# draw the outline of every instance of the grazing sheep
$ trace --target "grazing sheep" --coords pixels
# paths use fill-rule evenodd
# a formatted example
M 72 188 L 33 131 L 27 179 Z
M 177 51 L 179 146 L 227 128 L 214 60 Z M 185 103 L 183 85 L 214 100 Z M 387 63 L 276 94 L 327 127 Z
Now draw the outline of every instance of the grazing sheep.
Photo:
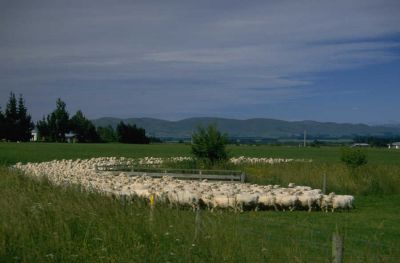
M 236 201 L 234 196 L 221 195 L 217 195 L 213 197 L 212 207 L 211 211 L 213 211 L 216 209 L 234 209 L 232 210 L 236 211 Z
M 328 210 L 331 206 L 332 208 L 332 200 L 335 195 L 334 193 L 330 193 L 329 195 L 321 195 L 320 202 L 319 201 L 319 206 L 322 211 L 328 212 Z
M 277 210 L 278 212 L 278 208 L 276 204 L 276 197 L 274 193 L 265 193 L 267 194 L 262 194 L 259 196 L 258 205 L 263 209 L 267 209 L 274 208 L 276 212 Z
M 334 195 L 332 199 L 332 212 L 333 212 L 337 209 L 344 210 L 348 210 L 353 209 L 354 205 L 353 206 L 354 198 L 355 197 L 348 195 Z
M 276 196 L 276 203 L 284 212 L 287 208 L 288 209 L 291 211 L 293 211 L 296 207 L 298 201 L 298 197 L 293 195 L 279 194 L 277 195 Z
M 321 198 L 321 194 L 312 193 L 306 192 L 300 192 L 297 196 L 300 204 L 301 204 L 302 207 L 307 209 L 308 207 L 308 212 L 311 212 L 313 207 L 317 205 L 318 205 L 319 202 Z
M 188 206 L 195 210 L 199 207 L 199 198 L 197 194 L 193 192 L 187 191 L 181 191 L 173 190 L 173 191 L 167 194 L 167 197 L 171 206 L 177 206 L 175 207 L 184 206 Z
M 248 209 L 255 209 L 257 206 L 259 197 L 257 194 L 245 193 L 237 193 L 235 197 L 235 209 L 239 210 L 237 211 L 243 212 L 245 208 Z
M 304 209 L 311 211 L 315 208 L 319 208 L 323 211 L 349 210 L 354 208 L 354 197 L 346 195 L 336 195 L 332 193 L 328 195 L 323 195 L 320 189 L 313 189 L 307 186 L 297 186 L 293 183 L 289 184 L 287 188 L 276 185 L 262 185 L 242 183 L 211 182 L 207 180 L 198 181 L 178 180 L 166 175 L 160 178 L 153 178 L 144 173 L 140 176 L 130 176 L 125 172 L 117 172 L 101 171 L 103 165 L 113 166 L 142 163 L 148 165 L 158 165 L 165 159 L 150 157 L 136 159 L 109 157 L 102 157 L 85 160 L 56 160 L 48 162 L 38 163 L 15 164 L 13 168 L 21 170 L 26 174 L 35 178 L 46 176 L 50 182 L 56 185 L 77 185 L 88 191 L 94 191 L 126 201 L 136 197 L 142 199 L 164 203 L 168 203 L 172 206 L 179 207 L 189 207 L 195 210 L 200 207 L 212 210 L 219 209 L 227 209 L 235 211 L 256 210 L 260 209 L 287 210 Z M 259 162 L 261 158 L 253 158 L 239 157 L 238 160 L 248 160 L 255 163 Z M 174 157 L 178 162 L 187 157 Z M 271 159 L 265 159 L 264 162 L 272 162 Z M 283 159 L 279 162 L 287 161 Z

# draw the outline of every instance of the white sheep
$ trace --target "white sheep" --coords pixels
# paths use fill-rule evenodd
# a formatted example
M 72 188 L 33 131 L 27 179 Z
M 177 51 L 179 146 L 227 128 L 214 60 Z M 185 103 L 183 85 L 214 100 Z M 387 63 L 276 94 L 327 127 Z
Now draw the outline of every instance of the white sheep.
M 280 206 L 283 211 L 287 210 L 288 208 L 291 212 L 292 211 L 296 208 L 298 200 L 298 197 L 293 195 L 289 195 L 281 193 L 276 195 L 276 204 Z
M 276 212 L 277 210 L 278 212 L 278 208 L 276 204 L 276 198 L 275 194 L 271 193 L 264 193 L 259 196 L 258 202 L 258 206 L 264 209 L 274 208 Z
M 245 208 L 250 209 L 256 208 L 258 203 L 259 196 L 257 194 L 249 193 L 237 193 L 235 197 L 235 209 L 238 211 L 243 212 Z
M 212 207 L 211 211 L 213 211 L 216 209 L 222 208 L 223 209 L 231 209 L 236 210 L 236 201 L 234 196 L 220 195 L 215 195 L 212 202 Z
M 340 209 L 344 210 L 354 208 L 354 197 L 350 196 L 331 195 L 322 195 L 320 189 L 313 189 L 307 186 L 297 186 L 291 182 L 287 188 L 276 185 L 236 184 L 220 182 L 178 180 L 168 176 L 157 179 L 145 175 L 131 177 L 126 172 L 121 172 L 116 176 L 114 172 L 97 171 L 96 168 L 106 165 L 137 164 L 138 160 L 124 158 L 102 157 L 85 160 L 57 160 L 40 163 L 17 163 L 13 168 L 22 170 L 28 175 L 35 177 L 47 176 L 50 182 L 56 185 L 64 185 L 77 184 L 88 191 L 97 191 L 103 194 L 123 199 L 138 197 L 142 199 L 148 199 L 153 195 L 157 202 L 167 203 L 179 207 L 190 207 L 196 210 L 200 205 L 209 209 L 230 209 L 238 211 L 243 211 L 249 209 L 271 209 L 293 210 L 297 207 L 302 207 L 311 211 L 314 207 L 318 207 L 325 211 L 330 208 L 334 211 Z M 159 164 L 161 159 L 152 157 L 138 159 L 144 164 Z M 265 162 L 275 161 L 271 159 L 263 159 L 239 157 L 239 160 L 249 160 L 256 163 L 260 161 Z M 286 162 L 285 158 L 279 162 Z
M 353 206 L 354 198 L 354 197 L 350 195 L 334 195 L 332 199 L 332 212 L 336 211 L 335 210 L 335 209 L 346 210 L 344 209 L 348 210 L 353 209 L 354 205 Z
M 307 192 L 301 192 L 297 194 L 297 197 L 302 207 L 307 208 L 308 208 L 308 212 L 311 212 L 313 207 L 317 205 L 320 201 L 322 195 L 320 194 L 312 193 L 312 192 L 310 193 L 306 191 Z

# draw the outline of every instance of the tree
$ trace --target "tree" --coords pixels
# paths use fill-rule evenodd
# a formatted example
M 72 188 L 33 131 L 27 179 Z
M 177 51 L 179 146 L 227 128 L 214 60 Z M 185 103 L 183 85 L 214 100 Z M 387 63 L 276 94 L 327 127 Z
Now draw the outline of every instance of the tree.
M 7 138 L 6 137 L 6 127 L 5 118 L 1 110 L 1 106 L 0 108 L 0 140 Z
M 39 140 L 50 140 L 50 128 L 47 121 L 45 117 L 43 117 L 43 119 L 38 121 L 36 125 L 36 127 L 38 131 L 38 136 Z
M 56 102 L 56 109 L 46 117 L 43 117 L 43 119 L 37 123 L 37 127 L 40 138 L 46 141 L 65 142 L 65 134 L 70 131 L 70 123 L 69 114 L 66 110 L 66 104 L 59 97 Z
M 360 149 L 348 148 L 342 148 L 341 151 L 341 161 L 345 163 L 349 168 L 354 169 L 367 163 L 367 157 L 365 153 L 365 152 Z
M 192 136 L 192 145 L 191 150 L 194 155 L 198 158 L 206 161 L 213 165 L 217 162 L 224 161 L 228 160 L 228 154 L 226 148 L 228 142 L 228 138 L 227 134 L 221 134 L 217 129 L 215 125 L 210 125 L 206 128 L 198 127 L 197 131 Z
M 78 110 L 75 115 L 71 118 L 70 123 L 70 127 L 72 132 L 76 134 L 76 135 L 78 142 L 85 142 L 89 143 L 98 142 L 100 139 L 95 127 L 92 122 L 85 117 L 82 112 L 83 111 Z
M 148 137 L 146 136 L 145 131 L 143 128 L 136 127 L 136 125 L 125 124 L 125 123 L 121 121 L 118 125 L 116 131 L 117 129 L 117 135 L 118 141 L 122 143 L 143 144 L 148 144 L 150 141 Z
M 99 127 L 97 128 L 97 132 L 100 138 L 101 142 L 107 142 L 105 143 L 112 142 L 117 142 L 117 136 L 116 132 L 111 125 L 109 125 L 105 127 Z
M 22 99 L 22 95 L 20 95 L 18 102 L 18 107 L 17 116 L 18 114 L 17 121 L 17 139 L 21 141 L 28 141 L 32 138 L 32 133 L 31 133 L 34 128 L 34 125 L 31 119 L 31 117 L 27 112 L 27 108 L 25 107 L 25 103 L 23 97 Z
M 56 108 L 47 118 L 47 123 L 49 127 L 50 137 L 52 141 L 60 142 L 64 142 L 65 140 L 65 134 L 69 132 L 70 130 L 69 114 L 66 110 L 66 104 L 59 97 L 56 102 Z
M 18 118 L 17 101 L 14 93 L 11 92 L 10 95 L 9 100 L 6 106 L 5 113 L 5 119 L 6 127 L 5 136 L 7 140 L 13 141 L 17 141 L 17 122 Z
M 5 114 L 3 122 L 4 127 L 4 133 L 2 137 L 8 140 L 13 141 L 29 141 L 31 138 L 31 131 L 33 130 L 34 126 L 31 120 L 31 116 L 27 112 L 27 108 L 25 107 L 25 103 L 22 95 L 19 96 L 18 103 L 14 93 L 11 92 L 9 100 L 6 107 Z

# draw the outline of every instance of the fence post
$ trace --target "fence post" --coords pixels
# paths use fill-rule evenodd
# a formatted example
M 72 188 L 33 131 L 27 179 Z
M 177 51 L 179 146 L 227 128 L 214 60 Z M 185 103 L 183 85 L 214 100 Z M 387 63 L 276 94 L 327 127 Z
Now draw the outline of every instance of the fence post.
M 199 234 L 201 225 L 201 220 L 200 209 L 198 206 L 196 209 L 195 223 L 195 227 L 194 240 L 196 240 Z
M 343 259 L 344 243 L 343 236 L 341 236 L 337 231 L 333 233 L 332 240 L 332 262 L 335 263 L 343 263 Z
M 322 190 L 323 194 L 326 194 L 326 174 L 324 171 L 323 178 L 323 189 Z
M 152 225 L 154 217 L 153 213 L 154 213 L 155 197 L 155 195 L 153 194 L 151 194 L 149 199 L 150 203 L 149 220 L 150 228 Z
M 244 183 L 245 181 L 245 173 L 242 172 L 241 175 L 241 182 Z

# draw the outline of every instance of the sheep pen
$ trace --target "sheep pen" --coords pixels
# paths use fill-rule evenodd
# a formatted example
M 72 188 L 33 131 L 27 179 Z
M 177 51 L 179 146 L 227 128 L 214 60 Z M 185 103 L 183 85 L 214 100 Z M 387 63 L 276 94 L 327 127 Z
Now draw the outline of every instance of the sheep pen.
M 320 189 L 313 189 L 307 186 L 297 186 L 291 182 L 286 188 L 279 185 L 261 185 L 245 183 L 228 183 L 219 181 L 213 182 L 205 180 L 195 181 L 175 179 L 167 175 L 161 178 L 152 178 L 144 173 L 140 176 L 130 176 L 123 172 L 116 175 L 109 172 L 99 173 L 95 167 L 105 165 L 120 165 L 145 164 L 150 165 L 163 163 L 163 159 L 148 157 L 137 160 L 125 158 L 105 157 L 82 160 L 55 160 L 48 162 L 23 164 L 18 162 L 13 168 L 23 171 L 27 176 L 38 177 L 47 177 L 49 181 L 57 185 L 79 185 L 87 191 L 93 191 L 125 200 L 138 198 L 146 200 L 152 204 L 157 203 L 167 204 L 171 207 L 187 207 L 194 210 L 200 209 L 219 210 L 229 210 L 237 212 L 242 212 L 248 210 L 267 210 L 284 211 L 305 210 L 310 212 L 319 210 L 324 211 L 350 210 L 354 208 L 354 197 L 349 195 L 323 194 Z M 189 157 L 172 157 L 167 161 L 181 161 Z

